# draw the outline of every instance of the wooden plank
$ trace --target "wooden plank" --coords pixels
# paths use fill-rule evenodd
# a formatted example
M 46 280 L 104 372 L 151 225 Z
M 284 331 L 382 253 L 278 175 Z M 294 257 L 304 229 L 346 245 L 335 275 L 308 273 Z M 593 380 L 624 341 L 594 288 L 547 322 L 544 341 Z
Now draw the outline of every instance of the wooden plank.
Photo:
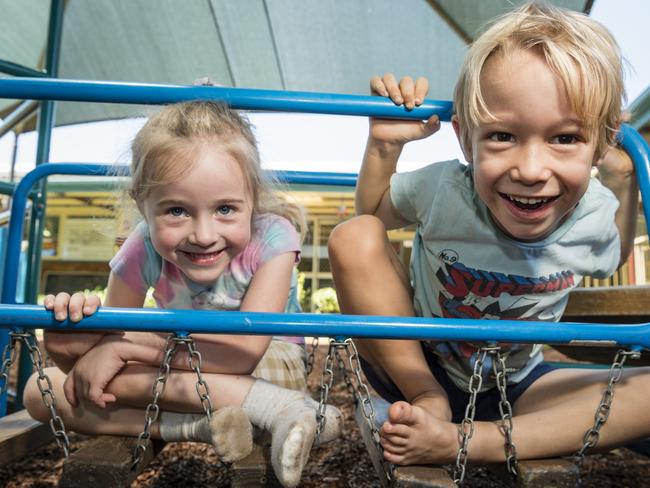
M 377 446 L 372 437 L 372 433 L 360 408 L 355 408 L 355 419 L 359 427 L 363 440 L 380 483 L 383 488 L 452 488 L 455 486 L 452 479 L 444 468 L 437 466 L 402 466 L 396 467 L 393 471 L 391 481 L 387 477 L 381 463 L 383 456 L 381 449 Z
M 564 313 L 563 321 L 581 317 L 629 317 L 627 323 L 648 321 L 650 317 L 650 286 L 625 286 L 621 287 L 595 288 L 577 288 L 570 293 L 567 307 Z
M 109 488 L 128 487 L 165 445 L 162 441 L 149 441 L 143 462 L 135 469 L 131 470 L 132 455 L 137 442 L 137 437 L 106 436 L 96 436 L 80 449 L 70 455 L 64 464 L 59 487 L 66 488 L 109 487 Z
M 256 440 L 251 454 L 242 460 L 233 463 L 231 467 L 233 473 L 231 483 L 231 488 L 245 488 L 262 487 L 273 488 L 282 486 L 275 476 L 271 463 L 270 442 L 268 435 L 265 435 L 261 438 Z
M 31 418 L 25 409 L 0 418 L 0 465 L 6 465 L 18 460 L 54 440 L 53 435 L 48 425 L 37 421 Z
M 578 466 L 568 460 L 560 458 L 554 458 L 550 459 L 530 460 L 518 462 L 518 473 L 516 485 L 519 488 L 545 488 L 549 487 L 560 488 L 571 488 L 579 486 L 579 481 L 580 474 Z

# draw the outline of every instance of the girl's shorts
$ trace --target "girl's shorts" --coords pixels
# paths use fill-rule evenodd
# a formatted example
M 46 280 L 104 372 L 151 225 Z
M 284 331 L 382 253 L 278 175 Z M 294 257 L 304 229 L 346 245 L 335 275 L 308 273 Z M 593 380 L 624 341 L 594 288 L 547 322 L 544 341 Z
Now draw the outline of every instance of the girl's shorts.
M 446 372 L 438 363 L 434 353 L 424 346 L 422 349 L 429 367 L 437 381 L 447 393 L 452 413 L 452 422 L 460 423 L 464 417 L 470 394 L 458 388 L 448 376 Z M 391 403 L 406 400 L 400 391 L 390 378 L 375 369 L 361 357 L 362 368 L 369 383 L 381 397 Z M 499 391 L 495 387 L 477 394 L 475 419 L 482 421 L 495 421 L 501 418 L 498 406 L 500 399 Z M 527 376 L 518 383 L 508 384 L 506 388 L 508 401 L 512 404 L 526 391 L 531 384 L 545 374 L 556 369 L 543 361 L 535 367 Z
M 306 374 L 306 365 L 305 350 L 303 346 L 298 344 L 288 342 L 281 340 L 273 339 L 264 355 L 253 372 L 253 376 L 259 378 L 263 379 L 275 384 L 289 389 L 306 391 L 307 387 Z

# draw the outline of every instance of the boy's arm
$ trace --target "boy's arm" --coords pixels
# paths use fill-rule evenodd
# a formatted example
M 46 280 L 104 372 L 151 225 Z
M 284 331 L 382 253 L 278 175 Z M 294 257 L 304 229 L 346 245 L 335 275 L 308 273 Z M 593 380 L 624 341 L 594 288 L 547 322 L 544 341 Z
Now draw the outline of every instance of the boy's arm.
M 621 247 L 620 267 L 626 261 L 633 248 L 636 231 L 638 213 L 639 191 L 633 164 L 630 157 L 624 150 L 617 148 L 610 148 L 598 164 L 599 178 L 603 185 L 610 189 L 619 201 L 619 205 L 615 217 L 615 221 L 619 232 Z
M 427 137 L 439 130 L 440 122 L 436 115 L 426 121 L 370 119 L 370 131 L 355 194 L 355 202 L 357 214 L 370 214 L 376 216 L 382 220 L 387 229 L 401 227 L 408 223 L 393 206 L 390 197 L 390 178 L 395 171 L 398 159 L 405 143 Z M 398 84 L 393 74 L 387 74 L 382 77 L 374 77 L 370 83 L 372 94 L 391 98 L 397 104 L 403 104 L 408 108 L 412 108 L 422 103 L 428 90 L 427 79 L 421 78 L 414 82 L 411 77 L 405 77 Z

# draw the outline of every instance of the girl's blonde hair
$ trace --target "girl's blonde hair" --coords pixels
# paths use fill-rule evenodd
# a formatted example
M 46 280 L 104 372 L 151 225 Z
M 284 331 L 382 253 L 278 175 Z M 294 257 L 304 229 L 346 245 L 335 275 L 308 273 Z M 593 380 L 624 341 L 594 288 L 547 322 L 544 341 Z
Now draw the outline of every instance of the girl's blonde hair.
M 271 188 L 273 182 L 263 174 L 256 141 L 251 125 L 247 118 L 221 103 L 210 101 L 190 101 L 166 106 L 149 118 L 136 136 L 132 144 L 131 179 L 128 194 L 140 206 L 154 188 L 177 181 L 191 167 L 202 144 L 213 143 L 236 160 L 240 166 L 245 179 L 246 188 L 252 199 L 254 216 L 265 213 L 274 213 L 290 220 L 304 238 L 305 218 L 301 208 L 275 193 Z
M 542 3 L 531 2 L 498 18 L 471 46 L 464 61 L 454 95 L 454 102 L 460 125 L 461 144 L 467 151 L 471 146 L 471 132 L 482 122 L 493 121 L 497 118 L 489 112 L 482 94 L 480 80 L 482 71 L 488 58 L 497 54 L 504 56 L 515 51 L 532 49 L 543 56 L 549 67 L 562 81 L 571 107 L 583 123 L 586 129 L 596 140 L 596 159 L 602 157 L 607 148 L 615 143 L 616 134 L 621 121 L 621 106 L 625 98 L 622 60 L 619 47 L 613 37 L 604 26 L 583 14 Z M 507 56 L 501 59 L 507 63 Z

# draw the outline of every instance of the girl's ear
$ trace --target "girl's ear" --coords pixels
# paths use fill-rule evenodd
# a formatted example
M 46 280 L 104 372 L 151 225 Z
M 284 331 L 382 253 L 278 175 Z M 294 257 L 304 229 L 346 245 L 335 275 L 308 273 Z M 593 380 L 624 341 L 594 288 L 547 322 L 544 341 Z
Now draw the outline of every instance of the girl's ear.
M 473 164 L 473 161 L 471 147 L 467 148 L 463 141 L 461 133 L 460 122 L 458 116 L 454 114 L 451 119 L 452 125 L 462 150 L 464 156 L 466 160 L 469 164 Z

